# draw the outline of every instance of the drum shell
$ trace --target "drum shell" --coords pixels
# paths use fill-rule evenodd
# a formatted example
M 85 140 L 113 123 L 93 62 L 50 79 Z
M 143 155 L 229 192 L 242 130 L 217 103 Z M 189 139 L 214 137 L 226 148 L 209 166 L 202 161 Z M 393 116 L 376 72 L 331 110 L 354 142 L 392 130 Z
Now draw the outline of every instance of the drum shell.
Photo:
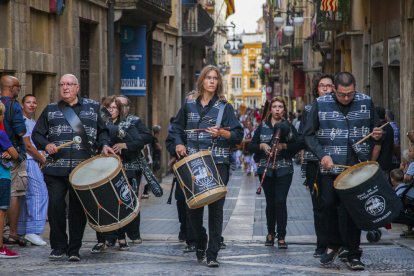
M 119 229 L 131 222 L 139 214 L 139 204 L 138 199 L 132 188 L 129 184 L 126 175 L 123 170 L 120 161 L 118 168 L 114 168 L 114 170 L 107 179 L 103 179 L 95 182 L 92 182 L 88 185 L 77 185 L 71 182 L 76 171 L 91 160 L 103 157 L 97 156 L 83 162 L 77 166 L 71 174 L 69 178 L 73 188 L 79 199 L 83 207 L 90 226 L 95 230 L 99 232 L 107 232 Z
M 191 209 L 199 208 L 212 203 L 226 196 L 227 190 L 222 181 L 214 162 L 214 159 L 208 151 L 201 151 L 188 156 L 174 164 L 173 168 L 179 182 L 180 186 L 184 193 L 188 207 Z M 194 176 L 200 174 L 200 169 L 206 169 L 209 175 L 209 176 L 201 179 L 202 185 L 198 185 L 199 182 L 194 179 Z
M 347 189 L 335 189 L 338 195 L 357 227 L 366 231 L 373 230 L 384 226 L 385 224 L 390 223 L 398 216 L 402 206 L 401 200 L 396 194 L 380 169 L 378 169 L 371 178 L 354 187 Z M 372 208 L 373 204 L 376 200 L 381 204 L 382 208 Z M 346 173 L 348 171 L 344 171 L 342 174 Z

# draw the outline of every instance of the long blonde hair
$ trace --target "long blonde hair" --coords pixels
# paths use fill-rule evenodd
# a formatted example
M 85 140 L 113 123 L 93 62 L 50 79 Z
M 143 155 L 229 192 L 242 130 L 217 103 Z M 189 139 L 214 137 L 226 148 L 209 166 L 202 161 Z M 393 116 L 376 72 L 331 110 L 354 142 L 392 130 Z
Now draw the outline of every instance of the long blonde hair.
M 207 74 L 211 71 L 216 71 L 218 80 L 217 87 L 215 94 L 219 97 L 220 100 L 226 101 L 226 99 L 224 95 L 223 87 L 223 83 L 222 76 L 219 70 L 216 66 L 212 65 L 208 65 L 203 68 L 197 81 L 197 90 L 194 96 L 195 100 L 196 99 L 201 96 L 202 97 L 205 91 L 204 90 L 203 85 L 205 78 L 206 80 Z

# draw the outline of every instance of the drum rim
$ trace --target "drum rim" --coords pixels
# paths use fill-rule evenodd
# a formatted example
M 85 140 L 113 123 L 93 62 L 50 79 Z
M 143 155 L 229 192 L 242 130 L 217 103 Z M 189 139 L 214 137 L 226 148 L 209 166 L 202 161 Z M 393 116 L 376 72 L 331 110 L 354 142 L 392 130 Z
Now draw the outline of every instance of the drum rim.
M 185 164 L 190 161 L 194 159 L 208 155 L 212 156 L 210 151 L 206 150 L 202 150 L 202 151 L 197 152 L 185 157 L 182 159 L 178 161 L 173 165 L 173 169 L 176 171 L 184 164 Z
M 117 155 L 110 155 L 106 156 L 101 154 L 102 155 L 97 155 L 91 158 L 87 159 L 83 161 L 75 167 L 69 176 L 69 181 L 73 187 L 77 189 L 78 190 L 88 190 L 91 188 L 95 188 L 100 186 L 108 182 L 108 180 L 109 179 L 110 180 L 117 176 L 122 169 L 122 163 L 120 157 Z M 85 185 L 80 185 L 74 184 L 72 183 L 72 179 L 75 173 L 80 169 L 82 164 L 83 165 L 89 163 L 99 158 L 103 158 L 106 157 L 114 157 L 117 159 L 118 163 L 118 168 L 116 169 L 109 175 L 107 179 L 102 179 L 93 183 Z
M 106 225 L 100 226 L 90 221 L 88 215 L 87 218 L 88 224 L 96 231 L 101 233 L 118 230 L 119 229 L 125 226 L 131 222 L 137 217 L 140 212 L 141 206 L 137 197 L 136 198 L 137 202 L 137 206 L 135 208 L 133 212 L 132 212 L 127 216 L 123 219 L 118 222 L 119 223 L 114 223 Z
M 187 200 L 186 199 L 187 206 L 191 209 L 195 209 L 208 205 L 217 201 L 226 196 L 227 192 L 227 187 L 225 186 L 219 186 L 206 192 L 200 193 L 191 197 Z M 211 202 L 207 201 L 207 203 L 198 205 L 198 202 L 200 202 L 203 200 L 208 199 L 208 195 L 206 194 L 213 192 L 211 191 L 215 191 L 213 195 L 217 196 L 220 195 L 220 197 Z M 196 198 L 199 197 L 199 199 Z
M 349 189 L 345 189 L 337 188 L 338 184 L 342 179 L 343 178 L 350 173 L 367 165 L 376 165 L 378 169 L 379 167 L 379 166 L 378 162 L 374 161 L 366 161 L 359 163 L 352 166 L 347 169 L 340 174 L 334 181 L 334 188 L 338 190 L 347 190 Z

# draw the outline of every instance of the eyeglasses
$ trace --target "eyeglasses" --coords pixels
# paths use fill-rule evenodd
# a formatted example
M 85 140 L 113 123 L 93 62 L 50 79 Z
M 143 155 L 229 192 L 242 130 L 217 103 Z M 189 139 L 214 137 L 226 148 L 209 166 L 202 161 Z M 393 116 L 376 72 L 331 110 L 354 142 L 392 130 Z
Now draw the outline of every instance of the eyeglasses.
M 110 106 L 106 109 L 111 110 L 118 110 L 118 108 L 116 107 L 112 107 Z
M 21 85 L 19 84 L 15 85 L 7 86 L 12 89 L 15 87 L 20 88 L 21 88 Z
M 318 86 L 318 87 L 323 88 L 333 88 L 333 85 L 331 84 L 326 84 L 320 83 Z
M 75 86 L 79 85 L 75 83 L 59 83 L 59 86 L 62 87 L 67 86 L 71 88 L 74 86 Z
M 354 92 L 344 93 L 340 92 L 336 92 L 336 96 L 340 98 L 350 97 L 350 98 L 354 96 L 356 92 L 357 91 L 352 91 Z

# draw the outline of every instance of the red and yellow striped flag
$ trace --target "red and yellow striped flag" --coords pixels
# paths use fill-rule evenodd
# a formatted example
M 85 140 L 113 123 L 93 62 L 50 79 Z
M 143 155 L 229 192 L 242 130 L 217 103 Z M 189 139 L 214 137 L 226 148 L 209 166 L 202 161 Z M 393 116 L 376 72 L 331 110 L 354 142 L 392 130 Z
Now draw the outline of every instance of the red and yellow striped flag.
M 323 11 L 336 11 L 338 6 L 338 0 L 322 0 L 321 3 L 320 10 Z
M 225 0 L 226 5 L 227 7 L 226 14 L 226 18 L 231 15 L 235 13 L 235 9 L 234 0 Z

